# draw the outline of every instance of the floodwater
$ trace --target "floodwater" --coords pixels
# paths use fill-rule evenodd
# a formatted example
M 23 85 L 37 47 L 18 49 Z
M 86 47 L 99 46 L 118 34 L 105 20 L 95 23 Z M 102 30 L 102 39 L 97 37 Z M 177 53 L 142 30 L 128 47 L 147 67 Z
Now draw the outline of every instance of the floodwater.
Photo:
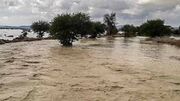
M 130 39 L 118 38 L 114 39 L 110 38 L 102 38 L 95 40 L 81 40 L 75 43 L 73 47 L 69 48 L 63 47 L 55 40 L 48 40 L 32 42 L 25 42 L 6 44 L 0 46 L 0 101 L 180 101 L 180 48 L 173 46 L 162 44 L 150 43 L 152 44 L 144 44 L 139 41 L 143 38 L 134 38 Z
M 13 39 L 18 37 L 18 36 L 22 35 L 22 30 L 15 29 L 11 30 L 13 29 L 0 29 L 0 39 L 13 40 Z M 28 32 L 28 33 L 27 37 L 34 38 L 36 38 L 37 34 L 33 32 Z M 46 32 L 44 37 L 48 37 L 50 35 L 47 33 Z

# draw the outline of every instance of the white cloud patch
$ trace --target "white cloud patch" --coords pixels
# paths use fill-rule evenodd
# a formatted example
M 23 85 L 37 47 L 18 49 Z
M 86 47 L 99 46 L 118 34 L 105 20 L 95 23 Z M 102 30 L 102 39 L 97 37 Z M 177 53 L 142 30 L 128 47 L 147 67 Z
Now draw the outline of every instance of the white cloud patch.
M 34 21 L 41 20 L 45 20 L 49 21 L 55 16 L 58 14 L 67 13 L 85 12 L 90 14 L 94 20 L 103 20 L 103 15 L 107 13 L 116 12 L 117 14 L 117 22 L 122 25 L 128 23 L 137 25 L 142 23 L 143 22 L 148 19 L 162 18 L 162 19 L 166 20 L 166 23 L 175 26 L 180 25 L 180 0 L 0 0 L 0 25 L 28 25 L 32 23 Z

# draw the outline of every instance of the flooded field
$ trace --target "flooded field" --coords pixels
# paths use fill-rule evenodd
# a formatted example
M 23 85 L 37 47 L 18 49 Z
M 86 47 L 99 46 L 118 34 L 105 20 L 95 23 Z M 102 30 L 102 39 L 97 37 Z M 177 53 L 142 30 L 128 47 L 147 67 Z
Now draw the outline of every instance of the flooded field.
M 18 36 L 22 35 L 22 30 L 13 29 L 15 30 L 9 29 L 0 29 L 0 39 L 10 40 L 14 40 L 13 39 L 18 37 Z M 36 38 L 37 34 L 33 32 L 28 32 L 28 33 L 27 37 L 32 38 Z M 48 37 L 50 35 L 47 33 L 46 32 L 44 37 Z
M 0 45 L 0 101 L 180 101 L 180 48 L 173 46 L 161 44 L 140 44 L 140 38 L 129 39 L 119 38 L 114 39 L 103 38 L 96 40 L 82 40 L 74 44 L 74 47 L 70 48 L 61 47 L 58 41 L 50 40 L 31 42 L 25 42 Z

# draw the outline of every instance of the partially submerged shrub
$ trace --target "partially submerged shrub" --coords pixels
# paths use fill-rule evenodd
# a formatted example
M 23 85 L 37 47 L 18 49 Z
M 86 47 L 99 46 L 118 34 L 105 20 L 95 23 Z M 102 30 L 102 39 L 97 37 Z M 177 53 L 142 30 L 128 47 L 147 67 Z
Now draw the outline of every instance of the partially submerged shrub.
M 42 38 L 44 35 L 44 33 L 49 31 L 50 25 L 48 22 L 44 21 L 37 21 L 39 22 L 34 22 L 31 26 L 32 30 L 36 33 L 37 33 L 37 37 L 40 38 Z
M 78 13 L 76 14 L 65 14 L 59 15 L 53 19 L 52 23 L 50 30 L 51 36 L 56 37 L 54 38 L 58 39 L 63 46 L 72 46 L 72 43 L 76 40 L 81 37 L 86 37 L 88 35 L 92 36 L 90 37 L 92 38 L 96 38 L 99 34 L 104 32 L 104 26 L 103 24 L 99 22 L 95 22 L 91 21 L 89 16 L 86 14 L 82 13 Z
M 140 26 L 140 34 L 143 35 L 153 37 L 158 37 L 170 35 L 172 32 L 171 27 L 169 26 L 164 25 L 164 21 L 160 19 L 156 19 L 158 20 L 150 20 Z
M 127 37 L 131 37 L 136 36 L 137 31 L 138 32 L 137 28 L 133 25 L 125 25 L 121 28 L 122 29 L 120 30 L 124 32 L 124 36 Z
M 102 35 L 100 34 L 104 34 L 105 30 L 105 25 L 100 22 L 92 22 L 92 24 L 90 34 L 90 38 L 97 38 L 95 37 Z

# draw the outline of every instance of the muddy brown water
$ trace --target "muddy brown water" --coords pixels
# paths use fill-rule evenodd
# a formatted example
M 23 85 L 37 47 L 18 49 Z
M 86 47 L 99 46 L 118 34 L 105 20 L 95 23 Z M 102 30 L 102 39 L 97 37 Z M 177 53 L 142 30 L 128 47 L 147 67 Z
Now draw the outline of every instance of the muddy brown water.
M 162 44 L 144 44 L 140 43 L 140 38 L 125 39 L 121 38 L 111 39 L 113 38 L 102 38 L 97 40 L 82 40 L 75 43 L 74 47 L 69 48 L 61 47 L 57 41 L 53 40 L 48 40 L 32 42 L 25 42 L 0 45 L 0 101 L 180 101 L 180 48 L 173 46 Z

